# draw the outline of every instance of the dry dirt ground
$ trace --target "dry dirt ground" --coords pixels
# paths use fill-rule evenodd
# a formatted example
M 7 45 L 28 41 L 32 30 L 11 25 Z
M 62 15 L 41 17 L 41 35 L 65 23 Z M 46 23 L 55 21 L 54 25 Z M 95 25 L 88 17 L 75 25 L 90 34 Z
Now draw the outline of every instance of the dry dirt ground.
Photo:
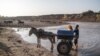
M 53 56 L 53 54 L 45 48 L 43 47 L 39 48 L 38 49 L 36 44 L 30 44 L 26 42 L 22 39 L 21 39 L 19 34 L 15 33 L 15 31 L 9 28 L 0 28 L 0 56 Z

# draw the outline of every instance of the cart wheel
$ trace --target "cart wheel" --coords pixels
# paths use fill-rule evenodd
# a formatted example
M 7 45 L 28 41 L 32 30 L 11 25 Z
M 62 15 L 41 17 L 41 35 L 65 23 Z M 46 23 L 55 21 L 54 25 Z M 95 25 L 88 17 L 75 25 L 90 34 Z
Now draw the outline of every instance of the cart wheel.
M 71 50 L 72 46 L 70 43 L 66 42 L 60 42 L 57 46 L 57 50 L 59 53 L 64 55 L 69 54 L 70 50 Z

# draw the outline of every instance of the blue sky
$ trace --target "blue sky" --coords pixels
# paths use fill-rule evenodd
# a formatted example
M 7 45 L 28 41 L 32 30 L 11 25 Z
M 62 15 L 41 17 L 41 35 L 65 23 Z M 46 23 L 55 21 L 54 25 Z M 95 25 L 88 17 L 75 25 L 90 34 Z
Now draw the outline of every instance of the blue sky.
M 100 11 L 100 0 L 0 0 L 0 15 L 5 16 L 34 16 L 39 15 L 54 14 L 65 14 L 80 13 L 84 11 L 91 10 L 98 12 L 96 11 Z

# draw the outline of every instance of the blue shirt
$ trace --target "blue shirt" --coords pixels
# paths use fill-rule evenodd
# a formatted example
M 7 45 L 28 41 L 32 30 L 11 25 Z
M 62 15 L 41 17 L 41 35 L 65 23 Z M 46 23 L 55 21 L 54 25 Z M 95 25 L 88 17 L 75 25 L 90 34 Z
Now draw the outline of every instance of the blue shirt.
M 77 29 L 74 30 L 75 34 L 75 35 L 79 36 L 79 30 Z

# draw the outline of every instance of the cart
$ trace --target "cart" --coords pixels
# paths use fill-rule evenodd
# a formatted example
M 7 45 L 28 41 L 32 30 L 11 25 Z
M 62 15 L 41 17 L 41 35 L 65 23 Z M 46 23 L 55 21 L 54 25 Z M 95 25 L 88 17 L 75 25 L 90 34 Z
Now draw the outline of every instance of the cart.
M 66 55 L 67 54 L 71 51 L 72 45 L 72 40 L 74 36 L 74 31 L 62 30 L 58 30 L 57 33 L 57 39 L 58 39 L 62 40 L 58 43 L 57 48 L 57 50 L 59 53 L 60 54 Z

